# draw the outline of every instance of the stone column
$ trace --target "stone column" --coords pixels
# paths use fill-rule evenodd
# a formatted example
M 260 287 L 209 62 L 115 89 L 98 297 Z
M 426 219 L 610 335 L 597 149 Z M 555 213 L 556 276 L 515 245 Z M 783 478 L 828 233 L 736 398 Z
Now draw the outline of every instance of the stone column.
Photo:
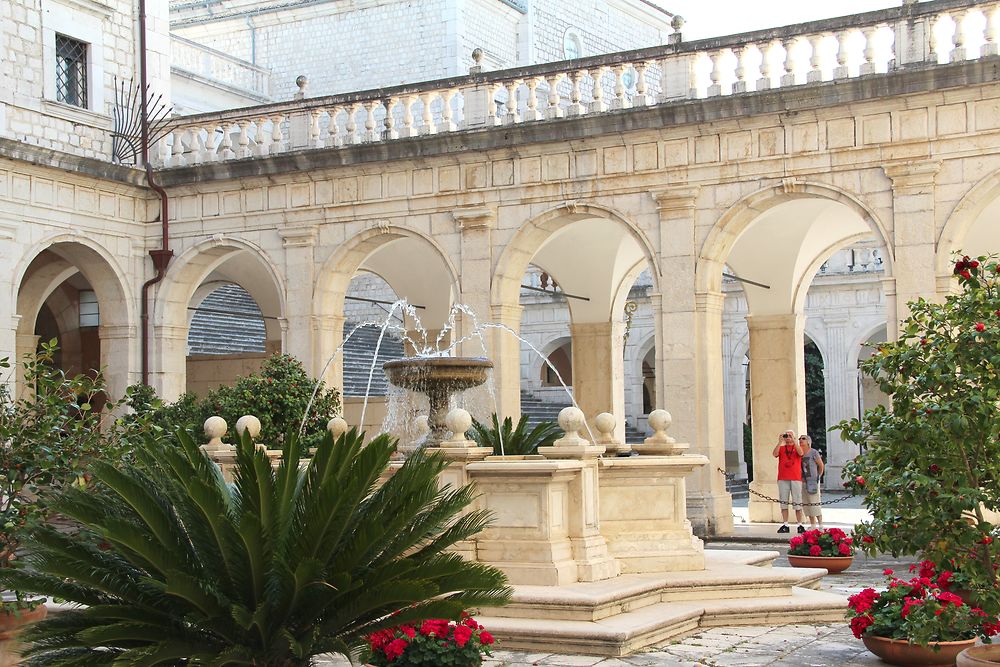
M 826 364 L 824 370 L 826 424 L 828 429 L 834 425 L 835 420 L 857 416 L 857 370 L 849 368 L 848 332 L 849 320 L 834 318 L 828 316 L 823 319 L 827 329 L 827 347 Z M 843 440 L 839 431 L 827 431 L 827 444 L 825 489 L 841 489 L 841 471 L 845 463 L 851 460 L 858 452 L 857 446 Z M 807 425 L 812 431 L 816 431 L 814 425 Z
M 885 173 L 892 180 L 893 202 L 893 228 L 894 264 L 892 273 L 895 280 L 895 310 L 888 314 L 889 325 L 888 329 L 894 333 L 898 330 L 898 323 L 909 315 L 908 302 L 921 298 L 938 299 L 935 271 L 935 179 L 940 167 L 940 161 L 926 160 L 883 166 Z
M 186 366 L 188 331 L 188 325 L 161 325 L 154 327 L 153 343 L 154 355 L 151 360 L 152 371 L 150 375 L 150 381 L 159 396 L 165 401 L 174 402 L 187 390 L 186 379 Z
M 343 360 L 342 353 L 337 350 L 342 344 L 345 333 L 344 328 L 346 318 L 342 315 L 325 314 L 312 317 L 310 329 L 312 341 L 311 348 L 315 377 L 324 380 L 327 386 L 343 390 Z
M 800 434 L 805 428 L 805 390 L 803 339 L 804 316 L 797 314 L 751 315 L 747 317 L 750 340 L 750 383 L 753 443 L 753 479 L 751 491 L 773 498 L 777 498 L 777 462 L 771 453 L 780 433 L 790 429 Z M 751 493 L 749 504 L 750 521 L 771 522 L 780 520 L 778 503 L 764 500 Z
M 286 285 L 286 298 L 283 348 L 286 353 L 298 358 L 313 377 L 318 377 L 326 358 L 314 359 L 313 329 L 310 325 L 313 311 L 313 295 L 315 287 L 315 271 L 314 250 L 318 235 L 317 226 L 310 225 L 301 227 L 290 227 L 279 230 L 284 250 Z
M 461 235 L 460 278 L 460 303 L 471 308 L 479 321 L 488 321 L 491 316 L 490 304 L 492 268 L 492 230 L 496 224 L 496 214 L 492 209 L 480 207 L 458 209 L 452 214 Z M 473 334 L 474 325 L 473 317 L 463 314 L 455 321 L 459 339 Z M 482 356 L 482 346 L 478 339 L 470 339 L 461 345 L 457 353 L 469 356 Z M 489 336 L 485 341 L 490 344 Z
M 22 392 L 26 389 L 25 384 L 24 369 L 22 363 L 26 355 L 30 354 L 37 350 L 39 342 L 40 336 L 33 334 L 24 333 L 17 331 L 22 317 L 21 315 L 12 315 L 12 328 L 11 330 L 14 334 L 14 349 L 10 356 L 10 362 L 14 368 L 15 386 L 17 389 L 15 396 L 20 397 Z
M 622 354 L 624 325 L 622 321 L 571 324 L 573 384 L 574 400 L 587 417 L 593 430 L 593 419 L 601 412 L 608 411 L 617 416 L 624 416 L 624 363 Z M 624 440 L 625 427 L 624 419 L 619 419 L 614 432 L 616 439 Z
M 520 340 L 509 331 L 519 334 L 523 308 L 519 305 L 495 304 L 491 306 L 492 322 L 506 326 L 510 331 L 493 328 L 487 340 L 494 365 L 494 373 L 495 393 L 499 411 L 498 416 L 502 418 L 511 417 L 515 425 L 520 418 Z
M 109 399 L 113 401 L 120 399 L 124 396 L 127 388 L 131 383 L 134 369 L 133 362 L 133 341 L 138 341 L 137 327 L 125 325 L 101 325 L 99 329 L 99 336 L 101 349 L 101 365 L 107 384 Z
M 725 469 L 725 443 L 721 349 L 722 293 L 696 294 L 695 206 L 700 188 L 683 186 L 652 192 L 659 213 L 660 249 L 658 260 L 661 277 L 660 298 L 653 303 L 658 335 L 656 365 L 658 408 L 668 409 L 674 418 L 673 428 L 679 440 L 691 443 L 692 453 L 706 456 L 710 463 L 691 474 L 687 491 L 688 515 L 696 532 L 703 535 L 730 532 L 732 528 L 732 501 L 725 489 L 725 478 L 717 469 Z

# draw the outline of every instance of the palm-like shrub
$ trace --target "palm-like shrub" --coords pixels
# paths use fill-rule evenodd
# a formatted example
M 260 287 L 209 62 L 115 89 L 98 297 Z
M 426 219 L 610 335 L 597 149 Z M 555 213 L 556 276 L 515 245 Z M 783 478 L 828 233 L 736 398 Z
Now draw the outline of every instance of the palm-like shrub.
M 497 415 L 493 412 L 490 425 L 484 425 L 474 419 L 470 436 L 481 447 L 492 447 L 494 455 L 536 455 L 538 447 L 549 446 L 561 436 L 561 431 L 557 424 L 545 420 L 529 430 L 526 415 L 521 416 L 516 428 L 512 428 L 512 418 L 506 417 L 500 425 Z
M 347 654 L 359 649 L 374 630 L 429 618 L 459 618 L 464 608 L 505 603 L 510 595 L 502 572 L 445 551 L 449 546 L 481 531 L 489 518 L 481 511 L 460 514 L 474 496 L 470 488 L 438 489 L 437 476 L 446 463 L 418 452 L 381 485 L 396 443 L 382 435 L 363 447 L 363 437 L 352 430 L 333 443 L 330 436 L 304 468 L 290 455 L 298 446 L 294 432 L 285 437 L 285 456 L 276 470 L 248 439 L 238 444 L 235 484 L 227 486 L 217 468 L 186 433 L 179 433 L 180 447 L 151 438 L 136 467 L 95 466 L 102 493 L 70 489 L 57 500 L 55 509 L 83 525 L 78 535 L 66 535 L 44 526 L 32 532 L 19 566 L 0 574 L 0 584 L 85 605 L 42 621 L 25 632 L 27 665 L 116 664 L 308 665 L 314 655 L 332 652 Z

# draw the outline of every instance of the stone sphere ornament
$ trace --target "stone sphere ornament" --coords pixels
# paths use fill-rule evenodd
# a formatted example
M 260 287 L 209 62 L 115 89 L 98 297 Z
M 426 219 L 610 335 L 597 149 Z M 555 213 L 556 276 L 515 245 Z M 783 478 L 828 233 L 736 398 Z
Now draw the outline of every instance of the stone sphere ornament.
M 243 433 L 247 432 L 252 440 L 256 440 L 259 436 L 261 431 L 261 423 L 259 419 L 252 415 L 244 415 L 237 420 L 235 427 L 238 434 L 242 437 Z
M 459 445 L 464 446 L 467 440 L 466 433 L 471 427 L 472 423 L 472 418 L 470 414 L 467 410 L 460 408 L 455 408 L 448 412 L 445 419 L 446 426 L 452 435 L 447 442 L 452 445 Z
M 669 429 L 672 423 L 672 416 L 668 411 L 661 409 L 656 409 L 651 412 L 648 417 L 648 425 L 653 429 L 654 433 L 653 437 L 657 439 L 657 441 L 667 443 L 674 443 L 675 439 L 665 433 Z
M 204 423 L 203 427 L 205 436 L 209 439 L 208 445 L 212 447 L 220 446 L 223 444 L 221 440 L 228 430 L 228 424 L 221 416 L 210 416 Z
M 580 438 L 580 431 L 584 430 L 586 426 L 586 421 L 584 413 L 578 408 L 574 406 L 569 406 L 561 410 L 558 416 L 558 421 L 560 428 L 564 431 L 567 438 Z
M 598 441 L 602 444 L 606 444 L 614 441 L 613 435 L 617 422 L 615 415 L 605 412 L 599 414 L 595 417 L 594 424 L 599 434 Z
M 338 416 L 329 420 L 327 424 L 327 430 L 332 434 L 334 441 L 342 435 L 348 431 L 348 424 L 343 418 Z
M 414 422 L 418 439 L 430 433 L 431 429 L 429 423 L 429 417 L 426 415 L 419 415 Z

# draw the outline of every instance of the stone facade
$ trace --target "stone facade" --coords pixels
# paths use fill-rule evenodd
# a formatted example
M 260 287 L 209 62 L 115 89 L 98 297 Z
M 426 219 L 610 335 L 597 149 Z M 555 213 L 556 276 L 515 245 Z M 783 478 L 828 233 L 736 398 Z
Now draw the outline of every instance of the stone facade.
M 548 272 L 564 290 L 590 299 L 569 301 L 575 396 L 588 420 L 601 412 L 625 415 L 623 306 L 638 275 L 649 272 L 657 405 L 673 413 L 672 433 L 709 461 L 688 479 L 687 500 L 692 523 L 700 533 L 726 532 L 732 523 L 731 504 L 720 469 L 726 467 L 723 338 L 727 272 L 768 287 L 745 284 L 757 490 L 773 496 L 772 436 L 785 428 L 806 429 L 801 352 L 805 336 L 850 348 L 848 332 L 811 330 L 806 314 L 813 277 L 840 250 L 871 239 L 885 251 L 881 283 L 889 337 L 914 297 L 939 299 L 951 289 L 950 253 L 1000 250 L 995 215 L 1000 207 L 1000 100 L 992 41 L 975 50 L 916 34 L 950 16 L 983 18 L 981 3 L 942 0 L 781 30 L 787 41 L 820 46 L 827 37 L 891 26 L 896 36 L 896 60 L 833 65 L 819 56 L 796 75 L 739 71 L 732 90 L 751 84 L 742 96 L 697 79 L 694 64 L 726 50 L 779 52 L 774 31 L 464 77 L 447 81 L 186 118 L 158 145 L 156 179 L 168 190 L 171 263 L 149 294 L 149 381 L 168 400 L 186 390 L 189 312 L 215 285 L 232 281 L 246 288 L 266 316 L 265 345 L 299 356 L 311 372 L 339 385 L 342 369 L 330 361 L 343 336 L 345 295 L 359 270 L 378 274 L 399 295 L 426 307 L 420 317 L 429 329 L 447 325 L 452 304 L 464 303 L 497 327 L 480 330 L 493 360 L 499 411 L 517 417 L 522 366 L 519 341 L 500 327 L 518 331 L 522 327 L 521 282 L 532 264 Z M 100 305 L 100 357 L 117 392 L 140 377 L 143 284 L 155 276 L 146 254 L 161 243 L 160 204 L 137 169 L 0 137 L 0 251 L 10 269 L 0 277 L 0 357 L 31 351 L 45 310 L 64 332 L 82 326 L 73 316 L 73 292 L 93 290 Z M 602 81 L 615 79 L 611 98 L 538 96 L 537 81 Z M 454 102 L 454 115 L 406 117 L 415 96 Z M 505 87 L 519 102 L 497 118 L 491 93 Z M 475 317 L 454 315 L 457 335 L 475 336 Z M 774 518 L 770 504 L 750 503 L 754 521 Z M 376 128 L 375 109 L 383 104 L 398 114 Z M 462 353 L 483 354 L 478 337 L 460 343 Z M 625 72 L 637 73 L 635 95 L 626 92 Z

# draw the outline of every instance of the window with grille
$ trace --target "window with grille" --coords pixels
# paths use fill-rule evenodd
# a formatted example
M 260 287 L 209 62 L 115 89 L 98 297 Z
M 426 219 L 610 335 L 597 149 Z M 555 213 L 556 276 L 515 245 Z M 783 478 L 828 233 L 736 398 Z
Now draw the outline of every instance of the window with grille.
M 56 34 L 56 99 L 60 102 L 80 107 L 87 108 L 87 44 L 83 42 L 61 35 Z

